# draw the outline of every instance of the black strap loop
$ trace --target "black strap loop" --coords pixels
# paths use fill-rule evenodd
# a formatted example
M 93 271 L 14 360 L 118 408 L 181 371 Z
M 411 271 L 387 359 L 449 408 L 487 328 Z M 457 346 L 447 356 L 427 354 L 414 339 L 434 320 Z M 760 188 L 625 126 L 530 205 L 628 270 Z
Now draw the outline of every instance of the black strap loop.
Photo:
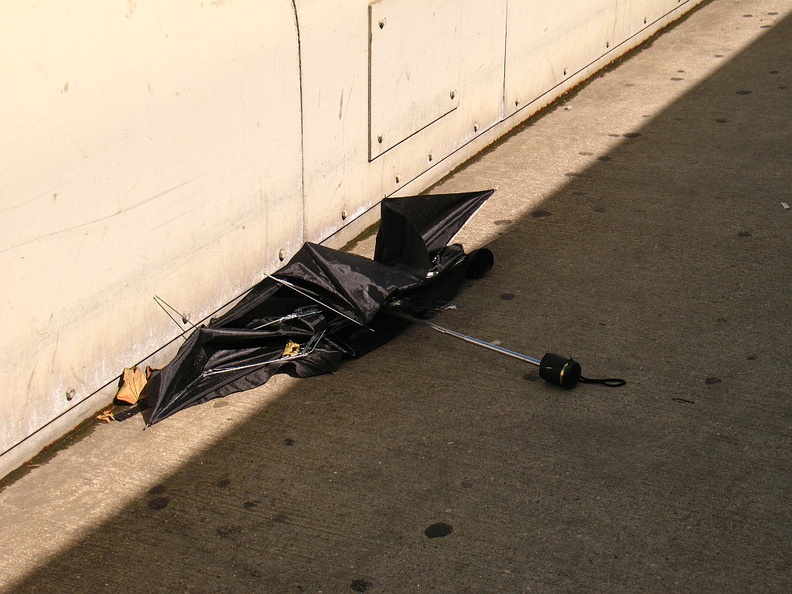
M 596 379 L 588 378 L 581 376 L 579 380 L 581 384 L 582 383 L 593 384 L 597 384 L 604 385 L 608 387 L 620 387 L 626 385 L 626 380 L 619 378 L 610 378 Z

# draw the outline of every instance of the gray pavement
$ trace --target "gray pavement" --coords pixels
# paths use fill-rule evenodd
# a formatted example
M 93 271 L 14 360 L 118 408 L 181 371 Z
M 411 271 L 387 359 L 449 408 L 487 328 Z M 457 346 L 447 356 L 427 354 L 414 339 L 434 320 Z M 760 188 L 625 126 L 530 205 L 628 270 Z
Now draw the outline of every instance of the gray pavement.
M 574 355 L 589 376 L 615 375 L 629 380 L 623 389 L 581 386 L 568 393 L 539 381 L 534 368 L 418 327 L 333 375 L 303 380 L 278 377 L 262 388 L 192 408 L 142 432 L 142 419 L 90 427 L 0 485 L 0 589 L 9 592 L 230 592 L 792 592 L 792 410 L 791 395 L 792 309 L 790 305 L 792 202 L 792 0 L 715 0 L 440 183 L 437 192 L 499 188 L 461 237 L 468 249 L 487 243 L 497 258 L 491 275 L 464 288 L 454 310 L 441 313 L 439 323 L 535 356 L 551 351 Z M 449 535 L 428 539 L 424 529 L 439 522 L 453 527 Z M 371 250 L 370 238 L 355 249 Z

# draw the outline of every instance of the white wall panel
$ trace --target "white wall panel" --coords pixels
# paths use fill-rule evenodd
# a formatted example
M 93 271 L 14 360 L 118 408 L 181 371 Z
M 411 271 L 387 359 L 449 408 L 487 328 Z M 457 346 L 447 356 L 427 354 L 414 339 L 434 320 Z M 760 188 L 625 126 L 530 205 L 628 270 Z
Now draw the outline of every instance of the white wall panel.
M 301 243 L 302 215 L 299 76 L 296 28 L 291 2 L 232 3 L 72 0 L 68 2 L 6 3 L 0 10 L 0 77 L 5 91 L 0 96 L 0 213 L 1 325 L 0 368 L 5 369 L 0 387 L 0 452 L 4 452 L 75 406 L 130 365 L 152 352 L 180 332 L 152 299 L 157 294 L 196 320 L 256 281 L 263 269 L 276 263 L 278 250 Z M 63 419 L 68 429 L 80 419 Z
M 439 166 L 446 157 L 501 120 L 506 1 L 438 2 L 385 0 L 370 6 L 377 20 L 369 20 L 369 0 L 297 0 L 302 57 L 306 218 L 306 237 L 315 241 L 323 239 L 388 195 L 392 194 L 427 172 Z M 391 12 L 391 7 L 403 5 L 414 8 L 420 4 L 436 8 L 423 17 L 433 21 L 428 31 L 420 32 L 420 19 L 404 20 L 419 32 L 410 34 L 410 49 L 444 30 L 453 40 L 432 50 L 460 54 L 432 61 L 430 52 L 411 53 L 400 61 L 372 56 L 371 65 L 378 67 L 371 88 L 376 89 L 379 112 L 372 112 L 369 126 L 368 71 L 370 55 L 369 26 L 374 26 L 372 33 L 398 29 L 402 9 Z M 433 92 L 416 91 L 420 96 L 416 110 L 410 109 L 408 98 L 394 98 L 407 79 L 406 68 L 424 68 L 424 72 L 410 72 L 410 79 L 422 80 Z M 378 144 L 378 128 L 396 130 L 382 137 L 388 151 L 378 151 L 370 162 L 369 143 Z M 450 65 L 451 75 L 438 75 L 434 62 Z M 445 88 L 454 77 L 459 81 L 453 100 Z M 442 103 L 435 113 L 423 109 L 423 105 L 435 100 Z M 387 19 L 380 31 L 379 18 Z M 396 48 L 402 42 L 390 41 Z
M 372 160 L 402 141 L 456 109 L 459 104 L 462 4 L 456 0 L 428 2 L 424 0 L 380 0 L 369 7 L 369 44 L 370 156 Z
M 659 22 L 668 22 L 668 17 L 673 11 L 692 6 L 699 2 L 687 0 L 570 0 L 563 2 L 545 2 L 541 0 L 508 0 L 504 93 L 506 115 L 510 116 L 526 108 L 531 112 L 536 111 L 585 78 L 606 62 L 612 61 L 657 30 Z
M 608 50 L 614 19 L 617 0 L 605 0 L 598 2 L 587 0 L 568 0 L 564 2 L 548 2 L 540 0 L 509 0 L 506 45 L 505 97 L 507 114 L 511 114 L 528 106 L 549 91 L 562 83 Z

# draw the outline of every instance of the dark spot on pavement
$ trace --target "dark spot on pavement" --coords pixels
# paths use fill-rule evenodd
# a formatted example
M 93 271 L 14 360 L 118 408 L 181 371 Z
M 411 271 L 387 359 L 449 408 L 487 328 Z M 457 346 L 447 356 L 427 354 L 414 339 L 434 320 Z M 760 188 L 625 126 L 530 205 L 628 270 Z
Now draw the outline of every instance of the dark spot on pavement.
M 447 536 L 453 532 L 453 527 L 449 524 L 442 522 L 438 523 L 435 523 L 427 527 L 424 532 L 428 538 L 434 538 L 443 537 Z
M 671 77 L 670 80 L 675 81 L 683 81 L 684 79 L 685 78 L 677 77 Z
M 226 525 L 222 526 L 218 526 L 216 530 L 217 535 L 222 538 L 229 538 L 235 534 L 241 532 L 241 527 L 237 525 Z
M 606 208 L 601 206 L 597 206 L 593 207 L 594 212 L 601 213 L 602 213 L 606 212 Z
M 370 581 L 364 578 L 354 579 L 350 584 L 349 587 L 352 591 L 359 592 L 365 592 L 372 584 Z
M 611 133 L 607 135 L 610 137 L 617 138 L 618 138 L 622 137 L 620 136 L 622 135 L 618 134 Z
M 499 297 L 503 300 L 512 300 L 517 296 L 513 293 L 502 293 Z
M 745 18 L 751 18 L 755 15 L 751 14 L 743 14 L 745 15 L 741 15 Z
M 244 507 L 249 509 L 257 507 L 261 502 L 258 500 L 248 500 L 250 501 L 245 501 L 243 504 Z
M 594 154 L 594 153 L 587 151 L 582 151 L 577 154 L 584 156 L 593 156 Z
M 494 221 L 494 225 L 499 226 L 503 226 L 511 224 L 513 221 L 510 219 L 502 219 Z
M 637 138 L 641 136 L 641 133 L 637 133 L 633 132 L 634 133 L 627 133 L 623 134 L 624 137 L 629 139 L 633 139 Z
M 728 318 L 726 317 L 720 317 L 716 319 L 718 320 L 716 321 L 721 322 L 727 322 L 728 320 Z
M 550 211 L 541 210 L 536 210 L 531 212 L 531 217 L 536 218 L 541 218 L 551 216 L 552 213 L 548 212 Z
M 608 162 L 606 161 L 610 161 L 613 159 L 609 156 L 601 156 L 597 158 L 599 161 Z
M 750 90 L 740 90 L 736 91 L 736 94 L 741 95 L 748 95 L 752 93 L 752 91 Z
M 463 481 L 460 485 L 464 488 L 471 488 L 474 486 L 472 482 L 467 481 Z
M 534 382 L 538 380 L 539 378 L 538 374 L 537 374 L 533 372 L 528 372 L 523 375 L 522 378 L 526 381 Z
M 725 124 L 723 123 L 728 123 L 729 120 L 722 118 L 718 118 L 714 120 L 716 123 Z
M 777 74 L 781 73 L 777 70 L 773 70 L 768 72 L 771 74 Z
M 230 485 L 232 481 L 227 478 L 225 478 L 220 480 L 216 483 L 217 487 L 222 488 L 224 488 Z
M 695 402 L 691 400 L 686 399 L 684 398 L 676 397 L 671 399 L 673 400 L 673 401 L 678 403 L 689 404 L 695 404 Z
M 739 231 L 736 236 L 743 238 L 748 237 L 752 237 L 752 232 L 748 230 L 742 230 L 744 231 Z
M 747 358 L 749 361 L 753 361 L 758 359 L 758 356 L 755 354 L 751 354 L 747 356 Z
M 288 520 L 288 516 L 285 514 L 279 514 L 271 518 L 272 522 L 277 523 L 284 523 Z
M 293 446 L 295 442 L 295 440 L 291 438 L 287 438 L 283 440 L 284 445 L 287 446 Z
M 152 495 L 156 495 L 164 493 L 166 490 L 166 486 L 162 484 L 160 484 L 153 487 L 148 490 L 148 494 Z
M 710 376 L 706 378 L 705 377 L 704 383 L 707 385 L 712 385 L 716 384 L 721 383 L 721 379 L 715 376 Z
M 170 499 L 167 497 L 159 497 L 149 501 L 147 505 L 148 508 L 154 510 L 161 510 L 168 506 Z

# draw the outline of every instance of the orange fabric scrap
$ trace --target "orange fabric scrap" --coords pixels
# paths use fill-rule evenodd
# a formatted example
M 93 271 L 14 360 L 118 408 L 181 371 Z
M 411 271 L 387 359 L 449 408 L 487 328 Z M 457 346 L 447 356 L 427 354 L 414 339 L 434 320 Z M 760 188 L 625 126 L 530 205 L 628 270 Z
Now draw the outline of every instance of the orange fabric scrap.
M 136 366 L 124 369 L 119 389 L 116 395 L 116 399 L 132 405 L 136 404 L 141 397 L 141 393 L 147 382 L 147 374 Z

